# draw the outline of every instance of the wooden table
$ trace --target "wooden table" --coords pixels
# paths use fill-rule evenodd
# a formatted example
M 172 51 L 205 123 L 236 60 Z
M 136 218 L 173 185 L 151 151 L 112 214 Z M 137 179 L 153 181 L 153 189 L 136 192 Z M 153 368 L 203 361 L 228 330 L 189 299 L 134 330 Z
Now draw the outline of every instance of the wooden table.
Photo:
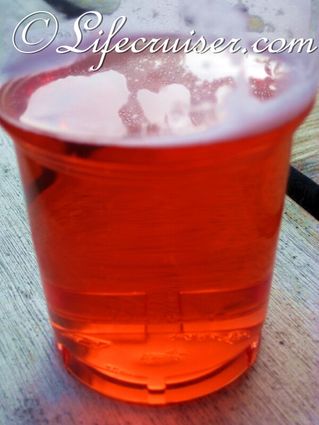
M 319 94 L 318 96 L 316 104 L 312 112 L 305 122 L 298 131 L 295 137 L 295 142 L 292 157 L 292 164 L 299 170 L 318 184 L 319 184 Z
M 0 303 L 0 425 L 72 425 L 270 425 L 319 425 L 319 391 L 318 387 L 319 365 L 318 349 L 319 345 L 319 223 L 299 206 L 287 198 L 268 317 L 263 334 L 263 343 L 258 362 L 248 373 L 231 385 L 218 393 L 190 403 L 162 408 L 150 408 L 131 405 L 107 399 L 89 390 L 70 377 L 62 367 L 54 346 L 30 236 L 16 162 L 11 141 L 1 131 L 0 136 Z M 297 135 L 292 164 L 319 183 L 319 106 L 308 122 Z M 15 6 L 17 16 L 24 16 L 26 10 L 38 10 L 41 0 L 31 1 L 37 7 L 26 7 L 25 1 L 6 2 L 0 0 L 12 13 Z

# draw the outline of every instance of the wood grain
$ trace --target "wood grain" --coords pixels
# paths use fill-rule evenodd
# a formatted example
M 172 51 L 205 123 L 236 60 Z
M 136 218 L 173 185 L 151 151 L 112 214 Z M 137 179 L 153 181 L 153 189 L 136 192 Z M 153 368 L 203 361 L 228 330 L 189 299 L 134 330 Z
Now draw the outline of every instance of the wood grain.
M 90 391 L 67 375 L 61 365 L 54 346 L 29 232 L 13 149 L 10 141 L 2 133 L 0 145 L 0 309 L 1 324 L 0 331 L 0 424 L 7 425 L 73 425 L 148 425 L 160 423 L 164 425 L 285 425 L 314 425 L 319 423 L 318 357 L 319 291 L 318 279 L 319 271 L 319 224 L 292 201 L 287 201 L 283 224 L 268 318 L 264 330 L 263 344 L 258 362 L 247 374 L 229 387 L 216 394 L 191 403 L 157 409 L 130 405 L 108 399 Z
M 318 94 L 315 106 L 311 114 L 297 132 L 294 139 L 294 146 L 292 156 L 292 165 L 307 176 L 319 184 L 319 94 Z

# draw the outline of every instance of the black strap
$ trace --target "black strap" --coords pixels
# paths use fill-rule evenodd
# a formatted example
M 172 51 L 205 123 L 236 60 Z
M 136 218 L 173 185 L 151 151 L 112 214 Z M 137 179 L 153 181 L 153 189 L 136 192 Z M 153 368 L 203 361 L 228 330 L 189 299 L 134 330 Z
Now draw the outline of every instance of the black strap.
M 296 169 L 292 167 L 291 168 L 287 194 L 297 203 L 308 212 L 315 218 L 319 221 L 319 185 L 315 182 Z

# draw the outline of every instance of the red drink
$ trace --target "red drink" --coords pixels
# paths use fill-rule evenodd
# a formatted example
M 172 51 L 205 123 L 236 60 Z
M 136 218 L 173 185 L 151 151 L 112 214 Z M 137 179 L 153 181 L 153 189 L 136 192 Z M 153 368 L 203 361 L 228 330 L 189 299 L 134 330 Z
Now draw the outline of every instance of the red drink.
M 244 372 L 255 360 L 267 306 L 286 185 L 292 134 L 309 110 L 309 101 L 296 113 L 288 112 L 269 125 L 266 120 L 240 122 L 230 107 L 234 102 L 229 97 L 237 84 L 229 62 L 224 75 L 206 76 L 214 69 L 213 62 L 200 67 L 195 56 L 169 55 L 109 55 L 102 72 L 88 73 L 92 56 L 69 67 L 13 81 L 2 88 L 1 97 L 2 122 L 15 141 L 27 201 L 33 236 L 53 327 L 66 367 L 81 380 L 98 391 L 121 399 L 152 404 L 162 404 L 190 399 L 221 388 Z M 265 60 L 259 65 L 259 75 L 247 77 L 249 89 L 241 100 L 243 110 L 249 102 L 261 106 L 282 95 L 287 88 L 288 77 Z

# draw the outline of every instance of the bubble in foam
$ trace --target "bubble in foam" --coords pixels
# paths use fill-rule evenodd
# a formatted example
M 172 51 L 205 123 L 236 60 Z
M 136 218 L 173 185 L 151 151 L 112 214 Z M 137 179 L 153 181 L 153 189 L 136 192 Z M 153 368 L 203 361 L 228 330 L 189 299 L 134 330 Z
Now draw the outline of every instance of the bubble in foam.
M 212 82 L 212 81 L 227 77 L 236 78 L 240 71 L 238 64 L 235 62 L 234 57 L 226 52 L 216 54 L 210 51 L 202 55 L 195 52 L 190 52 L 192 53 L 186 55 L 184 65 L 185 69 L 191 72 L 199 78 L 199 81 L 207 81 Z

